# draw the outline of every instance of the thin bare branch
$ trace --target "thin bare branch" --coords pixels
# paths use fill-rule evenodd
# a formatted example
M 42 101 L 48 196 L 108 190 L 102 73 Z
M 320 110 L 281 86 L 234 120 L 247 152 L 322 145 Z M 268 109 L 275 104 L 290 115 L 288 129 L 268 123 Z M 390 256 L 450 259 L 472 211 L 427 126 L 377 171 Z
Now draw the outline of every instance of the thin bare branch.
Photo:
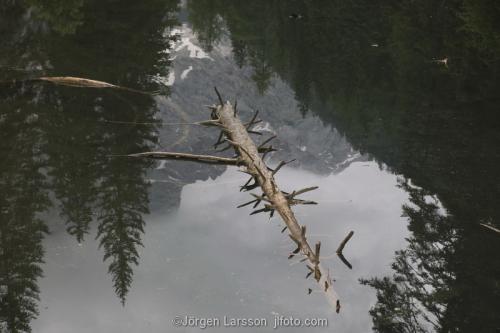
M 145 153 L 140 153 L 125 155 L 121 155 L 123 156 L 144 158 L 159 159 L 168 159 L 177 160 L 192 161 L 202 163 L 224 165 L 240 165 L 241 161 L 238 159 L 221 157 L 209 155 L 200 155 L 183 153 L 167 152 L 143 152 Z
M 288 164 L 296 160 L 297 159 L 293 159 L 289 161 L 281 161 L 278 165 L 272 172 L 273 175 L 275 175 L 281 168 L 287 164 Z
M 482 223 L 478 223 L 484 227 L 489 229 L 495 232 L 500 233 L 500 230 L 490 225 Z
M 225 105 L 224 104 L 222 97 L 216 86 L 214 86 L 214 89 L 217 95 L 221 106 Z

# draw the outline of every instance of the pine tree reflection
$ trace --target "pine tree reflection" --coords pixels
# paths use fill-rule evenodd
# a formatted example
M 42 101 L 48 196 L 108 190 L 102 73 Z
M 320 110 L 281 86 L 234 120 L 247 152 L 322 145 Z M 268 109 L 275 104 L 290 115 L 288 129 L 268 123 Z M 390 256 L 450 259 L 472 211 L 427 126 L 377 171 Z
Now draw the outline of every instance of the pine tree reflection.
M 0 150 L 3 156 L 0 165 L 0 324 L 1 332 L 30 332 L 30 321 L 38 315 L 39 288 L 37 283 L 42 274 L 41 265 L 43 261 L 44 251 L 42 245 L 42 240 L 48 231 L 46 223 L 40 216 L 50 205 L 47 188 L 48 184 L 43 171 L 46 165 L 46 160 L 43 155 L 43 139 L 42 122 L 38 121 L 36 108 L 30 105 L 20 109 L 16 100 L 18 96 L 12 96 L 12 100 L 6 102 L 3 93 L 0 100 Z
M 0 331 L 30 332 L 30 321 L 37 316 L 39 295 L 38 281 L 42 274 L 43 252 L 42 239 L 55 222 L 42 217 L 53 201 L 66 225 L 67 231 L 80 243 L 95 228 L 117 293 L 123 304 L 132 281 L 133 267 L 139 263 L 139 248 L 144 230 L 144 214 L 148 213 L 148 183 L 144 178 L 150 162 L 113 158 L 109 155 L 149 150 L 156 140 L 156 126 L 125 126 L 106 123 L 105 119 L 152 121 L 157 109 L 153 97 L 121 91 L 70 88 L 44 83 L 25 82 L 9 83 L 11 79 L 42 75 L 73 75 L 106 81 L 144 91 L 158 90 L 159 86 L 150 79 L 156 75 L 168 76 L 168 61 L 166 52 L 171 44 L 162 32 L 176 24 L 177 1 L 150 0 L 141 2 L 119 1 L 104 3 L 97 1 L 75 1 L 62 4 L 65 10 L 75 14 L 61 19 L 58 5 L 40 7 L 40 1 L 26 1 L 35 9 L 24 7 L 25 3 L 13 2 L 0 4 L 0 29 L 2 33 L 0 64 L 0 151 L 2 158 L 0 165 L 0 311 Z

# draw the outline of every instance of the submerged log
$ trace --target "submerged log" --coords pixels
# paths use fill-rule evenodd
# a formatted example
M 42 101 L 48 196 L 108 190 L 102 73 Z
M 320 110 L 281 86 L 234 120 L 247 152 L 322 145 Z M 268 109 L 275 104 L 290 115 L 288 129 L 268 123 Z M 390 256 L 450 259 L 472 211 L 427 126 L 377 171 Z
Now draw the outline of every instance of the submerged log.
M 237 158 L 227 159 L 215 156 L 205 156 L 199 158 L 199 162 L 214 162 L 220 164 L 238 165 L 247 174 L 252 177 L 242 189 L 248 190 L 260 187 L 263 193 L 259 196 L 254 195 L 255 199 L 239 206 L 242 207 L 255 202 L 254 208 L 262 201 L 265 207 L 251 213 L 255 214 L 261 212 L 270 212 L 271 216 L 276 211 L 286 225 L 282 232 L 288 229 L 290 239 L 295 243 L 296 247 L 294 251 L 290 253 L 289 259 L 297 255 L 302 255 L 302 262 L 307 260 L 307 267 L 310 271 L 308 276 L 313 275 L 319 286 L 318 292 L 324 293 L 332 307 L 338 312 L 340 308 L 340 301 L 332 286 L 332 281 L 328 271 L 324 269 L 320 263 L 320 243 L 315 244 L 314 251 L 306 237 L 306 227 L 300 225 L 291 209 L 291 205 L 302 203 L 310 204 L 314 202 L 295 199 L 296 195 L 315 189 L 316 187 L 308 188 L 290 193 L 281 191 L 273 177 L 278 170 L 271 170 L 265 163 L 260 155 L 259 148 L 250 137 L 248 123 L 244 124 L 236 114 L 234 107 L 229 102 L 224 103 L 218 91 L 216 91 L 221 105 L 210 107 L 212 121 L 218 122 L 218 126 L 222 131 L 216 144 L 227 142 L 235 151 Z M 154 158 L 183 159 L 179 153 L 153 152 L 129 155 L 129 156 Z M 249 124 L 256 122 L 255 115 Z M 248 185 L 253 178 L 255 185 Z M 189 157 L 190 160 L 198 160 L 198 158 Z

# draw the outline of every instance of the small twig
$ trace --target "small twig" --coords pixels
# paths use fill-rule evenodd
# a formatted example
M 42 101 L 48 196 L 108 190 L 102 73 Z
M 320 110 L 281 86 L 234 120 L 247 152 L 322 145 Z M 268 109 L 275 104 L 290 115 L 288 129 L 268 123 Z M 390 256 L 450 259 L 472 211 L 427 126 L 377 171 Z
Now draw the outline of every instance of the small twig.
M 223 100 L 220 93 L 217 88 L 218 87 L 214 86 L 214 89 L 217 95 L 221 106 L 225 105 L 224 104 Z
M 248 131 L 256 119 L 258 115 L 259 111 L 260 110 L 256 110 L 255 114 L 253 116 L 248 124 L 244 125 L 245 126 Z
M 316 243 L 315 248 L 315 252 L 314 256 L 315 256 L 316 263 L 319 263 L 320 259 L 320 253 L 321 243 L 320 241 Z
M 264 212 L 268 212 L 272 210 L 266 207 L 258 210 L 256 210 L 251 212 L 250 215 L 253 215 Z
M 243 126 L 246 126 L 244 127 L 249 128 L 251 126 L 258 124 L 262 122 L 262 120 L 257 120 L 255 121 L 243 124 Z
M 298 204 L 307 205 L 317 205 L 318 203 L 314 201 L 305 200 L 297 199 L 288 199 L 289 205 L 300 205 Z
M 247 192 L 259 187 L 260 186 L 256 181 L 254 184 L 246 185 L 247 186 L 242 186 L 240 191 L 247 191 Z M 254 207 L 255 208 L 257 205 L 254 206 Z
M 278 151 L 271 146 L 269 147 L 260 147 L 256 150 L 258 150 L 258 153 L 263 153 L 263 154 L 262 158 L 263 160 L 266 155 L 267 154 L 274 151 Z
M 259 144 L 258 148 L 259 148 L 263 147 L 266 144 L 278 136 L 274 135 L 272 136 L 261 143 Z
M 276 168 L 272 171 L 272 175 L 275 175 L 281 168 L 287 164 L 288 164 L 296 160 L 297 159 L 292 159 L 292 160 L 285 162 L 286 161 L 281 161 Z
M 214 148 L 215 150 L 218 146 L 219 145 L 223 143 L 224 142 L 223 138 L 224 134 L 224 132 L 222 129 L 219 134 L 218 138 L 215 144 L 214 143 Z
M 270 148 L 263 152 L 263 154 L 261 158 L 262 158 L 263 161 L 269 152 L 270 153 L 274 151 L 278 151 L 277 150 L 272 148 L 271 146 Z M 260 149 L 259 148 L 258 152 L 261 153 Z
M 241 204 L 238 206 L 237 207 L 237 208 L 241 208 L 256 202 L 256 201 L 260 201 L 257 199 L 253 199 L 255 200 L 252 200 L 248 202 Z
M 340 244 L 336 252 L 339 255 L 341 255 L 344 248 L 346 244 L 351 238 L 354 234 L 354 231 L 350 231 L 348 234 Z
M 252 180 L 254 180 L 253 176 L 252 175 L 242 187 L 243 188 L 244 188 L 249 185 Z
M 316 186 L 311 187 L 306 188 L 296 191 L 295 191 L 290 195 L 293 197 L 294 197 L 301 194 L 314 190 L 318 189 L 320 187 Z

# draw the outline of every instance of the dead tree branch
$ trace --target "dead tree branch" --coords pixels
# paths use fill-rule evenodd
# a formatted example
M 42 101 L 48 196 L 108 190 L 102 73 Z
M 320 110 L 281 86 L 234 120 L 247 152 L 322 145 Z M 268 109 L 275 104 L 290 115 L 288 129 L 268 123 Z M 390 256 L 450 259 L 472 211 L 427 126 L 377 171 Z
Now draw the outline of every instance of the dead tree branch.
M 140 153 L 125 155 L 131 157 L 138 157 L 156 159 L 179 160 L 188 161 L 192 161 L 202 163 L 222 165 L 236 165 L 236 166 L 241 164 L 241 160 L 236 158 L 228 158 L 209 155 L 199 155 L 183 153 L 165 152 L 143 152 L 145 153 Z
M 324 269 L 320 263 L 320 254 L 321 242 L 315 244 L 314 251 L 306 237 L 306 225 L 300 225 L 291 209 L 292 204 L 316 204 L 316 202 L 297 199 L 294 197 L 317 188 L 311 187 L 289 193 L 281 191 L 274 178 L 275 173 L 288 162 L 281 162 L 274 170 L 270 170 L 263 160 L 266 154 L 275 149 L 263 146 L 275 137 L 266 140 L 258 147 L 251 138 L 249 134 L 261 134 L 250 130 L 251 125 L 255 123 L 257 116 L 257 112 L 249 122 L 245 124 L 238 118 L 232 105 L 228 102 L 224 103 L 223 99 L 216 87 L 215 89 L 220 105 L 214 107 L 210 107 L 212 120 L 221 130 L 216 146 L 224 141 L 230 144 L 236 153 L 237 158 L 228 158 L 213 156 L 165 152 L 150 152 L 127 155 L 133 157 L 142 157 L 160 159 L 187 160 L 205 163 L 227 165 L 236 165 L 242 167 L 243 171 L 252 177 L 240 188 L 247 191 L 259 187 L 262 191 L 261 195 L 252 194 L 254 199 L 239 206 L 243 207 L 254 203 L 254 209 L 263 201 L 265 207 L 252 211 L 251 215 L 263 212 L 270 212 L 271 218 L 276 211 L 286 225 L 281 232 L 288 230 L 290 239 L 294 242 L 295 247 L 288 257 L 303 256 L 301 262 L 308 261 L 307 266 L 314 278 L 332 306 L 338 312 L 340 305 L 339 299 L 332 286 L 332 282 L 328 271 Z M 259 153 L 265 153 L 262 157 Z M 250 184 L 253 179 L 254 183 Z

